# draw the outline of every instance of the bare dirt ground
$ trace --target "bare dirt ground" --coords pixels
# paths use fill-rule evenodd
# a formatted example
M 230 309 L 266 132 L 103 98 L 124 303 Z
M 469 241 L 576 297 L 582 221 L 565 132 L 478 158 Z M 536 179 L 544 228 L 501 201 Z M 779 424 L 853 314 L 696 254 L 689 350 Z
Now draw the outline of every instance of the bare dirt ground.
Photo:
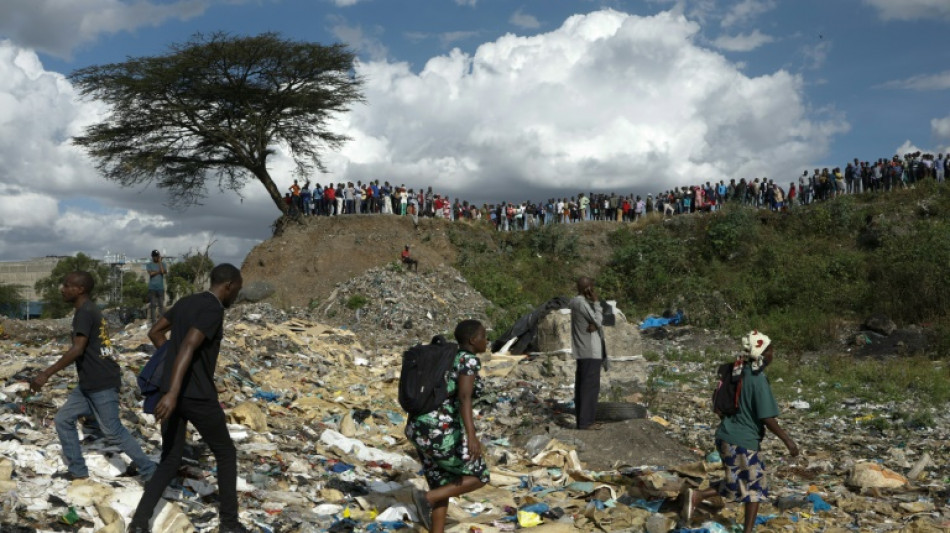
M 313 217 L 303 219 L 302 223 L 289 223 L 283 233 L 254 247 L 245 259 L 242 269 L 246 284 L 256 281 L 269 281 L 277 287 L 277 293 L 269 300 L 277 307 L 306 307 L 312 302 L 323 302 L 338 284 L 359 276 L 369 269 L 399 261 L 400 253 L 405 245 L 410 245 L 413 257 L 420 261 L 420 271 L 443 265 L 454 265 L 459 251 L 450 238 L 450 232 L 455 231 L 465 239 L 487 239 L 488 222 L 451 222 L 440 219 L 421 218 L 416 226 L 410 217 L 378 215 L 348 215 L 341 217 Z M 608 258 L 607 234 L 617 226 L 599 221 L 561 226 L 557 229 L 575 236 L 586 260 L 578 270 L 595 276 Z

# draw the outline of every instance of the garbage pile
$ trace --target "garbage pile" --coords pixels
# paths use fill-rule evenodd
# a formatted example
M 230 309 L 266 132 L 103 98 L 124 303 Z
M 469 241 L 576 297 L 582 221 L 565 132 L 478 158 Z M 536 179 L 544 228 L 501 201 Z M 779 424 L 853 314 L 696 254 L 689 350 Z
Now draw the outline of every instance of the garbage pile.
M 451 333 L 459 321 L 472 318 L 480 320 L 488 328 L 492 327 L 484 311 L 493 305 L 479 293 L 453 268 L 443 265 L 418 273 L 405 271 L 400 265 L 394 263 L 388 266 L 372 268 L 357 277 L 337 285 L 326 300 L 316 306 L 316 317 L 328 323 L 343 326 L 358 333 L 366 346 L 388 346 L 427 341 L 437 333 Z
M 229 309 L 216 380 L 238 451 L 241 519 L 253 532 L 423 531 L 411 492 L 425 486 L 410 444 L 403 435 L 405 417 L 396 400 L 400 351 L 367 347 L 367 332 L 390 318 L 395 326 L 403 315 L 416 321 L 426 307 L 404 308 L 410 302 L 434 298 L 447 289 L 468 290 L 462 281 L 432 278 L 428 292 L 393 273 L 376 271 L 340 287 L 331 307 L 285 312 L 260 304 Z M 704 392 L 709 384 L 687 384 L 659 393 L 639 419 L 611 423 L 599 431 L 571 431 L 572 380 L 560 374 L 547 376 L 526 369 L 545 365 L 545 356 L 485 356 L 483 374 L 489 393 L 476 404 L 477 424 L 491 468 L 491 484 L 450 503 L 450 532 L 485 533 L 531 528 L 541 532 L 585 530 L 665 532 L 675 530 L 733 531 L 742 508 L 708 502 L 689 525 L 678 520 L 679 496 L 685 488 L 704 488 L 721 476 L 721 461 L 710 452 L 714 425 Z M 950 529 L 947 488 L 950 420 L 942 409 L 936 429 L 921 431 L 913 441 L 896 442 L 858 429 L 851 420 L 810 416 L 785 404 L 792 417 L 785 425 L 808 455 L 788 462 L 774 439 L 766 440 L 766 458 L 773 473 L 773 503 L 761 506 L 759 532 L 854 531 L 936 532 Z M 71 482 L 53 476 L 65 470 L 51 419 L 76 379 L 73 370 L 61 371 L 37 396 L 29 393 L 27 379 L 63 354 L 63 339 L 21 341 L 12 336 L 0 344 L 0 531 L 72 531 L 117 533 L 124 530 L 143 489 L 137 479 L 123 476 L 129 460 L 105 441 L 83 444 L 92 477 Z M 152 531 L 175 533 L 216 531 L 216 468 L 208 448 L 193 434 L 178 480 L 166 491 L 164 508 L 156 516 Z M 123 366 L 122 420 L 155 459 L 160 453 L 159 427 L 152 416 L 142 413 L 133 377 L 151 354 L 144 322 L 135 322 L 112 336 Z M 357 292 L 397 299 L 360 314 L 365 329 L 333 327 L 321 321 L 329 309 L 344 309 L 342 302 Z M 425 337 L 450 328 L 456 318 L 448 313 L 414 327 Z M 664 456 L 639 454 L 658 442 L 667 442 Z M 858 413 L 899 406 L 859 406 Z

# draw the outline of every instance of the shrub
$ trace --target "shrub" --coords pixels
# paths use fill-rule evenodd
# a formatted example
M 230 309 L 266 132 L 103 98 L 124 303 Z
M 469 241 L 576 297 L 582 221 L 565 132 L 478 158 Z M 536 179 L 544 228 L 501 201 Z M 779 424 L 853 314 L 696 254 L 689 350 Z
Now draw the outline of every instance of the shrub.
M 357 310 L 367 305 L 368 304 L 368 300 L 364 295 L 360 294 L 354 294 L 346 301 L 345 305 L 348 309 L 353 310 Z

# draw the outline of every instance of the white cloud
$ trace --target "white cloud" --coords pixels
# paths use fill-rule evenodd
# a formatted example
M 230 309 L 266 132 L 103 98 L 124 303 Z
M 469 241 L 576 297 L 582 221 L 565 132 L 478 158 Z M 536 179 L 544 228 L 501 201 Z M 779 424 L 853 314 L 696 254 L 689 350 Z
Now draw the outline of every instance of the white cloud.
M 218 241 L 212 249 L 212 256 L 223 260 L 240 261 L 253 243 L 267 236 L 270 223 L 278 212 L 257 182 L 247 184 L 244 202 L 234 193 L 223 194 L 213 189 L 205 205 L 182 211 L 166 207 L 167 194 L 150 187 L 123 189 L 99 176 L 86 154 L 70 142 L 71 137 L 102 116 L 104 108 L 100 103 L 79 101 L 76 92 L 63 75 L 45 70 L 34 52 L 14 46 L 8 41 L 0 41 L 0 214 L 0 260 L 19 259 L 50 254 L 66 254 L 81 251 L 100 257 L 108 250 L 127 254 L 132 257 L 145 256 L 151 248 L 162 248 L 174 254 L 205 245 L 214 234 Z M 293 168 L 286 158 L 277 157 L 272 166 L 273 176 L 289 181 Z
M 935 118 L 931 120 L 931 127 L 934 136 L 946 140 L 950 140 L 950 114 L 946 117 L 942 118 Z
M 729 36 L 723 35 L 714 40 L 713 43 L 716 47 L 724 50 L 736 52 L 746 52 L 751 51 L 765 44 L 774 42 L 774 38 L 768 35 L 762 34 L 759 30 L 755 30 L 751 33 L 747 34 L 740 34 L 733 36 Z
M 513 25 L 526 29 L 535 29 L 539 28 L 541 24 L 535 16 L 525 13 L 520 8 L 510 16 L 509 22 Z
M 950 71 L 946 71 L 941 73 L 928 75 L 918 75 L 902 80 L 892 80 L 881 85 L 882 88 L 906 89 L 922 91 L 937 90 L 945 90 L 950 89 Z
M 720 24 L 724 27 L 730 27 L 735 25 L 747 23 L 761 15 L 770 11 L 776 7 L 776 0 L 741 0 L 733 5 L 723 17 Z
M 432 58 L 416 73 L 406 64 L 379 60 L 363 61 L 356 67 L 365 80 L 366 104 L 339 118 L 339 129 L 354 137 L 340 152 L 327 154 L 326 162 L 333 174 L 315 181 L 374 178 L 436 188 L 455 197 L 477 201 L 538 199 L 589 190 L 656 191 L 701 180 L 781 174 L 824 156 L 833 136 L 848 126 L 831 112 L 812 111 L 804 99 L 803 78 L 784 70 L 751 78 L 717 52 L 697 45 L 699 25 L 671 12 L 643 18 L 608 10 L 568 18 L 559 29 L 530 37 L 504 36 L 480 46 L 472 55 L 456 50 Z M 101 104 L 76 100 L 76 92 L 62 75 L 45 70 L 34 53 L 2 41 L 0 48 L 0 193 L 0 260 L 81 251 L 100 256 L 107 250 L 139 257 L 156 247 L 175 254 L 203 246 L 213 236 L 217 242 L 211 252 L 217 259 L 239 261 L 255 242 L 266 237 L 277 211 L 259 183 L 251 181 L 239 195 L 212 190 L 204 206 L 174 211 L 162 205 L 168 196 L 154 188 L 124 189 L 101 178 L 86 155 L 68 140 L 104 113 Z M 269 168 L 282 190 L 293 178 L 292 163 L 278 153 Z
M 169 19 L 187 20 L 203 13 L 213 0 L 180 0 L 173 2 L 161 2 L 140 0 L 133 3 L 117 0 L 13 0 L 0 3 L 0 34 L 10 38 L 20 45 L 61 57 L 68 57 L 77 45 L 94 41 L 99 35 L 129 31 L 142 26 L 157 26 Z
M 908 139 L 901 145 L 895 149 L 894 154 L 902 157 L 904 154 L 920 152 L 923 153 L 928 153 L 928 150 L 919 148 L 918 146 Z
M 439 41 L 443 47 L 449 47 L 452 43 L 474 37 L 478 35 L 479 31 L 453 31 L 451 32 L 446 32 L 439 34 Z
M 348 7 L 356 4 L 360 2 L 362 0 L 332 0 L 334 4 L 338 6 L 339 7 Z
M 454 1 L 457 5 L 475 7 L 477 3 L 477 0 L 454 0 Z
M 368 35 L 360 25 L 352 26 L 346 24 L 345 21 L 337 20 L 335 25 L 332 26 L 331 31 L 336 38 L 358 51 L 367 54 L 371 59 L 378 60 L 385 59 L 388 55 L 388 49 L 378 38 L 372 35 Z M 383 29 L 378 27 L 373 30 L 377 35 L 382 33 Z
M 721 55 L 696 44 L 698 25 L 670 12 L 644 18 L 607 10 L 571 17 L 555 31 L 528 37 L 508 35 L 480 46 L 472 56 L 457 50 L 431 59 L 418 74 L 405 63 L 363 62 L 358 71 L 368 81 L 365 90 L 368 104 L 343 117 L 340 127 L 355 138 L 331 163 L 355 176 L 373 176 L 418 185 L 432 185 L 450 194 L 480 202 L 544 197 L 556 193 L 611 189 L 651 192 L 700 180 L 779 174 L 825 154 L 832 136 L 847 129 L 847 124 L 831 113 L 814 115 L 803 99 L 803 79 L 784 70 L 749 78 Z
M 815 44 L 803 46 L 800 50 L 802 57 L 802 67 L 806 69 L 816 70 L 822 68 L 826 62 L 833 46 L 831 40 L 825 39 Z
M 907 20 L 941 18 L 950 18 L 950 3 L 946 0 L 863 0 L 868 4 L 877 9 L 881 18 L 885 20 Z

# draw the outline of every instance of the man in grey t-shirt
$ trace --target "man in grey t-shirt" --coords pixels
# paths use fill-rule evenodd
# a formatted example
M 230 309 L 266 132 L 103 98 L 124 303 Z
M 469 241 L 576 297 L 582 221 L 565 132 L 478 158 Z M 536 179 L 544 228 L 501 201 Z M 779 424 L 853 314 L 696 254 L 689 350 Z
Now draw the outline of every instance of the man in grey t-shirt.
M 604 357 L 602 337 L 603 333 L 602 324 L 603 317 L 593 280 L 588 277 L 582 277 L 577 282 L 578 295 L 570 301 L 572 350 L 576 363 L 574 404 L 575 408 L 577 429 L 600 429 L 594 424 L 600 385 L 600 373 Z

